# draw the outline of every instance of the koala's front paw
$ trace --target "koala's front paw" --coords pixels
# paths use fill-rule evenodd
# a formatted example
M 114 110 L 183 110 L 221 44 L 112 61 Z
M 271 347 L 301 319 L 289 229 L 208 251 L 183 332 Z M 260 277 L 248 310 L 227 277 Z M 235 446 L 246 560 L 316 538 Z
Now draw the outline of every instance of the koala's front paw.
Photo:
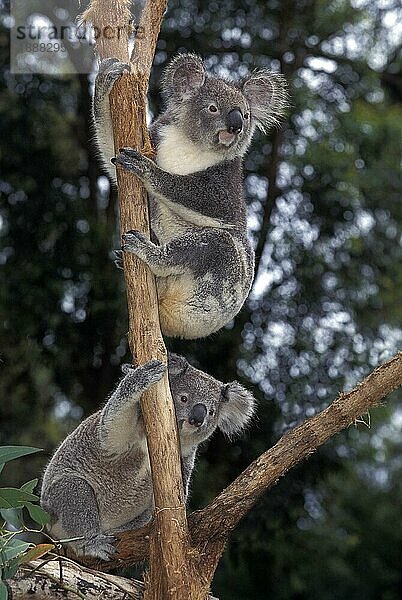
M 109 561 L 112 558 L 116 551 L 114 544 L 116 540 L 115 536 L 99 533 L 86 540 L 82 547 L 82 553 L 86 556 L 91 556 L 99 558 L 105 561 Z
M 119 61 L 117 58 L 105 58 L 100 64 L 98 73 L 95 82 L 95 94 L 96 100 L 102 100 L 105 96 L 109 94 L 112 89 L 115 82 L 121 77 L 124 72 L 130 72 L 130 64 Z
M 115 250 L 114 252 L 115 260 L 114 258 L 114 263 L 117 268 L 121 270 L 123 270 L 123 251 L 121 250 Z
M 123 244 L 122 245 L 122 252 L 130 252 L 135 254 L 141 258 L 143 253 L 142 254 L 142 250 L 150 243 L 147 237 L 142 232 L 134 230 L 130 230 L 122 235 Z
M 167 366 L 161 360 L 152 360 L 136 368 L 132 365 L 126 364 L 122 365 L 122 370 L 125 375 L 123 382 L 124 386 L 130 389 L 132 392 L 146 389 L 161 379 L 166 371 Z
M 154 164 L 151 160 L 144 156 L 138 151 L 132 148 L 121 148 L 118 155 L 110 161 L 116 165 L 121 165 L 127 170 L 134 173 L 141 179 L 147 179 L 151 175 Z

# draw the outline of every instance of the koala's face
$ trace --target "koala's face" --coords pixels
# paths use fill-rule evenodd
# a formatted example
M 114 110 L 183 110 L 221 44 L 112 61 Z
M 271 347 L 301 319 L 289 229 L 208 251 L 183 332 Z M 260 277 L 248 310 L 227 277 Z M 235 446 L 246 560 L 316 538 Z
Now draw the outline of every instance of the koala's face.
M 175 406 L 177 422 L 182 445 L 189 446 L 194 446 L 207 439 L 214 431 L 218 427 L 226 434 L 230 436 L 240 432 L 248 423 L 254 411 L 255 401 L 252 395 L 244 388 L 236 382 L 224 384 L 203 372 L 193 367 L 182 357 L 170 353 L 168 366 L 170 386 Z
M 172 360 L 169 361 L 169 378 L 171 390 L 175 406 L 180 438 L 195 438 L 200 442 L 210 436 L 218 425 L 218 415 L 221 403 L 223 399 L 222 395 L 223 385 L 219 382 L 206 374 L 192 367 L 182 359 L 174 358 L 175 367 L 171 368 Z
M 207 79 L 201 87 L 196 89 L 187 100 L 183 100 L 179 110 L 179 121 L 186 135 L 193 141 L 199 144 L 201 140 L 205 149 L 220 153 L 225 157 L 242 155 L 249 143 L 255 126 L 252 122 L 249 102 L 239 89 L 227 83 L 222 79 L 212 77 Z
M 264 130 L 277 121 L 286 106 L 286 89 L 285 82 L 281 75 L 265 70 L 256 71 L 237 84 L 221 78 L 207 75 L 203 64 L 200 58 L 191 54 L 182 54 L 174 58 L 165 71 L 162 92 L 170 109 L 175 116 L 176 123 L 190 140 L 201 146 L 203 150 L 211 151 L 222 154 L 222 159 L 230 159 L 243 154 L 246 150 L 256 127 Z

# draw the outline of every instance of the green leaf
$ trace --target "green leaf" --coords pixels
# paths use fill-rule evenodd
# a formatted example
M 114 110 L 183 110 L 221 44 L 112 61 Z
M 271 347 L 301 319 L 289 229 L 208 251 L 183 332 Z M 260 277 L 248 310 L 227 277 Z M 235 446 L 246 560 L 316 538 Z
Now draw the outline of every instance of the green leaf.
M 0 508 L 19 508 L 24 505 L 28 501 L 37 501 L 39 496 L 14 488 L 0 488 Z
M 6 586 L 3 581 L 0 580 L 0 600 L 7 600 L 8 598 L 8 590 Z
M 0 556 L 2 565 L 8 562 L 22 554 L 26 552 L 32 545 L 17 538 L 13 538 L 6 541 L 0 548 Z
M 9 461 L 13 460 L 22 456 L 27 455 L 38 452 L 42 450 L 37 448 L 24 446 L 0 446 L 0 464 L 3 464 Z
M 13 577 L 17 571 L 20 565 L 20 561 L 19 558 L 15 558 L 8 562 L 7 566 L 4 567 L 3 572 L 3 579 L 9 579 Z
M 36 486 L 38 482 L 38 479 L 34 479 L 32 480 L 27 482 L 20 487 L 21 490 L 29 493 L 33 493 L 33 491 Z
M 19 529 L 22 525 L 22 513 L 21 509 L 15 508 L 9 509 L 0 509 L 0 513 L 3 519 L 17 529 Z
M 37 523 L 42 526 L 48 523 L 50 519 L 50 517 L 47 512 L 42 509 L 39 505 L 33 504 L 31 502 L 27 502 L 25 505 L 32 519 Z

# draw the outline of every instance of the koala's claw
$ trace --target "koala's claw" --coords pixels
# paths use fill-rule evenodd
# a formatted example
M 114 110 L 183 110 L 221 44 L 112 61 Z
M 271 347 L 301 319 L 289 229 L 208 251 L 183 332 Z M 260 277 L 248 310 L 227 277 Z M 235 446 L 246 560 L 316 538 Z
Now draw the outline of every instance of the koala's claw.
M 150 167 L 152 163 L 148 158 L 144 156 L 138 151 L 132 148 L 121 148 L 118 155 L 110 160 L 115 165 L 121 165 L 127 170 L 134 173 L 139 177 L 144 176 L 150 172 Z
M 99 67 L 98 75 L 102 80 L 114 82 L 117 79 L 125 72 L 131 72 L 131 67 L 129 63 L 125 63 L 120 61 L 116 58 L 107 58 L 102 60 Z
M 93 556 L 101 559 L 105 561 L 109 561 L 115 553 L 116 549 L 114 545 L 116 538 L 113 536 L 100 533 L 94 536 L 87 540 L 83 546 L 83 551 L 84 555 L 89 556 Z
M 149 242 L 148 238 L 141 231 L 132 230 L 123 234 L 122 237 L 123 242 L 122 249 L 123 252 L 129 252 L 136 253 L 140 251 L 143 247 L 143 246 L 148 244 Z
M 114 263 L 118 269 L 123 270 L 123 251 L 121 250 L 115 250 L 114 252 L 115 258 Z
M 95 82 L 95 114 L 96 112 L 96 106 L 103 101 L 105 97 L 109 95 L 116 81 L 121 77 L 124 72 L 130 72 L 131 68 L 129 63 L 124 63 L 115 58 L 107 58 L 100 63 L 99 70 Z
M 100 63 L 99 68 L 99 72 L 103 72 L 108 69 L 111 65 L 120 64 L 125 64 L 127 63 L 123 63 L 118 59 L 114 57 L 110 57 L 103 59 Z
M 142 242 L 145 243 L 149 241 L 145 234 L 137 230 L 130 230 L 122 234 L 122 238 L 124 242 L 133 242 L 137 240 Z
M 138 230 L 129 230 L 122 235 L 123 239 L 126 239 L 126 236 L 132 236 L 144 242 L 146 242 L 149 240 L 148 239 L 144 233 Z
M 150 361 L 133 370 L 132 365 L 123 365 L 126 369 L 126 376 L 124 380 L 124 384 L 132 387 L 132 391 L 143 391 L 161 379 L 165 373 L 167 367 L 161 360 L 151 360 Z
M 122 370 L 125 375 L 125 377 L 122 382 L 125 389 L 129 392 L 145 390 L 153 384 L 160 380 L 163 376 L 167 368 L 166 364 L 159 360 L 154 359 L 138 367 L 134 367 L 133 365 L 127 364 L 122 365 Z
M 119 149 L 119 153 L 122 153 L 135 159 L 142 158 L 142 157 L 141 153 L 137 150 L 133 148 L 129 147 L 123 147 Z
M 167 365 L 160 360 L 154 359 L 143 365 L 139 368 L 142 376 L 146 382 L 145 384 L 147 387 L 160 380 L 163 376 L 167 369 Z

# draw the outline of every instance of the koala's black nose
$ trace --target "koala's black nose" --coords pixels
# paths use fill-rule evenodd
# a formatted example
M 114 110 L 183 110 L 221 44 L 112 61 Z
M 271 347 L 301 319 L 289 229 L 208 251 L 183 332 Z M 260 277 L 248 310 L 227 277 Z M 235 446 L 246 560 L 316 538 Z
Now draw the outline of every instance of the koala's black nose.
M 200 426 L 204 421 L 207 411 L 206 406 L 203 404 L 199 403 L 195 405 L 192 409 L 188 420 L 191 425 Z
M 243 117 L 240 109 L 236 108 L 230 111 L 227 116 L 226 121 L 227 131 L 230 133 L 238 133 L 242 131 L 243 125 Z

